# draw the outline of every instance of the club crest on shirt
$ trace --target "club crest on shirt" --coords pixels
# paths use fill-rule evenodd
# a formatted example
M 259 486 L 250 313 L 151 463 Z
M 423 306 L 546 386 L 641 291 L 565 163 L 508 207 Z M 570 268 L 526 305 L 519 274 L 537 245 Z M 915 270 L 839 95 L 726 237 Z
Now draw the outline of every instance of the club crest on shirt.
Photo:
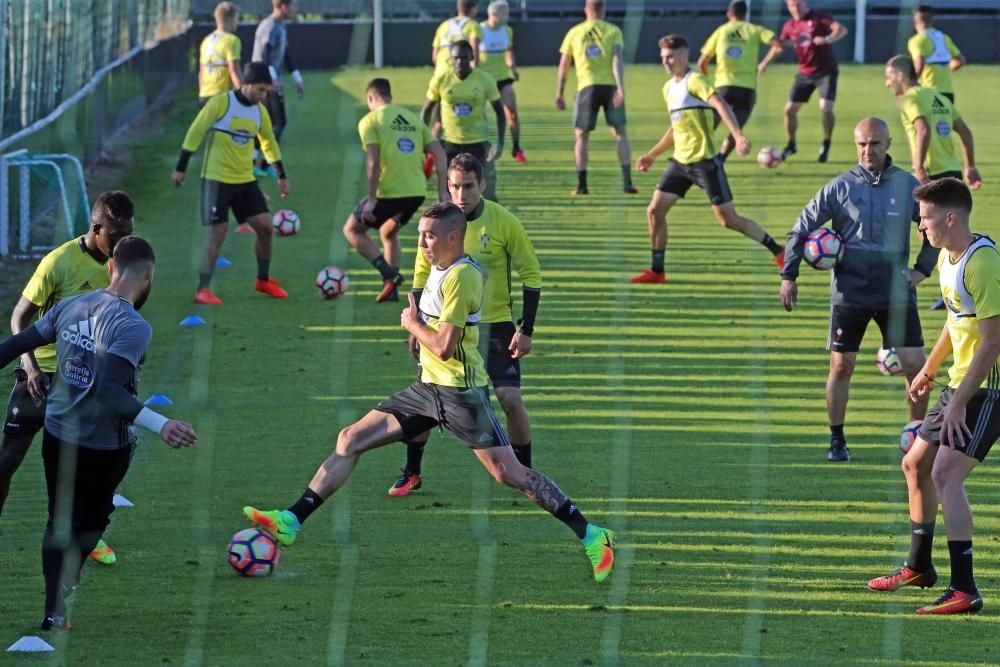
M 472 113 L 472 104 L 465 102 L 461 102 L 453 104 L 452 108 L 455 115 L 460 118 L 464 118 L 470 116 Z
M 412 153 L 415 149 L 415 145 L 413 141 L 406 137 L 402 137 L 396 141 L 396 145 L 401 153 L 408 154 Z

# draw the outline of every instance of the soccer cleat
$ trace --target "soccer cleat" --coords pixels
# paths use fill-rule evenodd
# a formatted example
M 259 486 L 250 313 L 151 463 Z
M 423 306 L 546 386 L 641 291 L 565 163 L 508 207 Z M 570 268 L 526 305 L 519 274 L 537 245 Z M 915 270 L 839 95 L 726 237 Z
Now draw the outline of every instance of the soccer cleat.
M 934 603 L 917 609 L 915 613 L 923 615 L 969 614 L 979 612 L 983 606 L 983 600 L 978 591 L 972 594 L 957 590 L 949 586 L 942 595 Z
M 933 586 L 937 580 L 937 574 L 933 566 L 923 572 L 919 572 L 911 568 L 905 563 L 894 570 L 888 575 L 875 578 L 868 581 L 867 585 L 871 590 L 890 592 L 906 586 L 914 586 L 925 588 Z
M 383 287 L 380 293 L 376 298 L 376 302 L 379 303 L 387 301 L 399 301 L 398 292 L 397 288 L 405 281 L 402 275 L 397 273 L 393 278 L 386 278 L 383 283 Z M 391 298 L 393 294 L 397 295 L 395 299 Z
M 844 438 L 832 438 L 827 451 L 827 460 L 833 462 L 850 462 L 851 458 L 849 449 Z
M 428 180 L 432 175 L 436 166 L 434 157 L 432 153 L 427 153 L 422 165 L 422 169 L 425 176 Z
M 623 192 L 627 194 L 638 194 L 639 191 L 634 185 L 630 184 L 623 187 Z
M 780 271 L 784 270 L 784 254 L 785 250 L 784 246 L 781 246 L 781 252 L 773 257 Z
M 527 161 L 522 150 L 521 149 L 517 149 L 512 152 L 512 156 L 515 161 L 519 163 L 526 163 Z
M 824 143 L 821 147 L 818 154 L 818 163 L 824 163 L 828 161 L 830 146 L 828 143 Z
M 399 497 L 406 496 L 422 487 L 422 479 L 420 475 L 408 473 L 404 470 L 399 478 L 388 491 L 387 495 L 391 497 Z
M 243 223 L 238 225 L 235 229 L 235 233 L 248 233 L 253 232 L 252 226 L 246 223 Z
M 657 273 L 650 269 L 645 269 L 643 272 L 633 277 L 629 278 L 628 282 L 633 284 L 646 283 L 662 283 L 666 282 L 666 278 L 665 273 Z
M 571 195 L 576 196 L 589 195 L 589 189 L 586 187 L 578 187 L 571 190 Z
M 101 539 L 90 553 L 89 558 L 102 565 L 113 565 L 117 562 L 117 558 L 113 549 L 102 539 Z
M 72 625 L 64 616 L 52 615 L 46 615 L 43 619 L 39 627 L 40 630 L 47 631 L 67 631 L 71 629 Z
M 288 295 L 287 291 L 282 287 L 278 281 L 272 278 L 268 278 L 267 280 L 256 279 L 254 284 L 255 290 L 267 294 L 273 298 L 282 299 L 286 298 Z
M 196 303 L 208 305 L 221 305 L 223 302 L 212 292 L 210 288 L 203 288 L 197 290 L 194 297 L 193 302 Z
M 593 568 L 594 579 L 599 583 L 607 579 L 613 567 L 614 559 L 615 535 L 611 530 L 588 524 L 586 536 L 581 541 L 584 545 L 586 553 L 592 564 Z
M 788 159 L 791 156 L 797 153 L 797 146 L 793 143 L 788 143 L 781 153 L 781 160 L 784 161 Z
M 301 525 L 297 517 L 288 510 L 277 510 L 263 511 L 246 505 L 243 509 L 244 516 L 255 525 L 267 531 L 272 535 L 284 546 L 291 546 L 295 541 Z

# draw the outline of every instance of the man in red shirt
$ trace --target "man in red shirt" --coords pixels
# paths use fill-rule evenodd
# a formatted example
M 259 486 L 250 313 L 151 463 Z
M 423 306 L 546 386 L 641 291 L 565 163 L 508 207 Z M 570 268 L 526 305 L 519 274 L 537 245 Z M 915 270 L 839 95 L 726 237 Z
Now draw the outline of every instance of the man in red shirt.
M 846 36 L 849 31 L 829 14 L 809 9 L 806 0 L 785 0 L 792 18 L 783 25 L 778 42 L 764 60 L 767 64 L 786 47 L 793 48 L 799 63 L 799 68 L 784 109 L 784 122 L 788 142 L 782 153 L 782 160 L 797 152 L 796 139 L 798 109 L 808 102 L 814 90 L 818 89 L 820 94 L 820 105 L 824 137 L 818 158 L 818 162 L 827 162 L 835 119 L 833 109 L 836 92 L 838 72 L 837 62 L 831 45 Z

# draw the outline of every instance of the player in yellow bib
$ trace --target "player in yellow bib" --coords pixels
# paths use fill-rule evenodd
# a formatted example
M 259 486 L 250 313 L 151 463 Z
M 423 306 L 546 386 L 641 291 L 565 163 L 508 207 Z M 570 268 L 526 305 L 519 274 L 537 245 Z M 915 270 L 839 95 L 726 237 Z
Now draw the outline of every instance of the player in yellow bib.
M 965 65 L 965 58 L 949 36 L 941 31 L 933 27 L 933 17 L 931 7 L 922 3 L 913 12 L 913 25 L 917 33 L 907 41 L 907 50 L 913 61 L 916 72 L 919 76 L 920 85 L 935 89 L 954 103 L 955 98 L 951 72 L 956 71 Z
M 515 457 L 506 434 L 491 407 L 483 362 L 476 348 L 483 296 L 483 270 L 465 254 L 466 220 L 460 208 L 450 203 L 436 203 L 424 211 L 418 225 L 419 245 L 432 267 L 418 304 L 411 293 L 408 307 L 401 312 L 400 325 L 420 343 L 421 380 L 383 400 L 358 421 L 340 431 L 335 448 L 314 475 L 303 495 L 287 509 L 264 511 L 245 506 L 244 515 L 254 523 L 272 532 L 284 546 L 295 543 L 301 524 L 348 480 L 362 455 L 369 450 L 406 439 L 439 425 L 465 443 L 497 482 L 517 489 L 566 525 L 580 538 L 591 563 L 595 580 L 602 583 L 613 570 L 614 533 L 590 523 L 564 493 L 548 476 L 522 465 Z
M 560 111 L 566 108 L 564 90 L 570 67 L 575 65 L 577 86 L 573 118 L 575 137 L 574 151 L 578 183 L 572 195 L 589 195 L 587 172 L 589 154 L 589 135 L 596 127 L 598 113 L 602 109 L 616 143 L 618 159 L 622 171 L 624 192 L 631 194 L 638 193 L 631 180 L 631 149 L 625 128 L 626 124 L 623 52 L 624 43 L 622 32 L 618 27 L 604 20 L 606 12 L 604 0 L 586 0 L 584 8 L 586 20 L 570 29 L 562 42 L 557 77 L 556 106 Z
M 512 141 L 512 158 L 519 163 L 525 163 L 526 159 L 520 147 L 520 122 L 517 112 L 516 97 L 513 85 L 519 78 L 513 48 L 513 30 L 507 23 L 509 15 L 509 6 L 506 0 L 493 0 L 488 7 L 488 20 L 481 23 L 482 39 L 479 50 L 479 68 L 490 75 L 496 80 L 510 129 Z
M 189 159 L 208 136 L 202 170 L 202 224 L 210 227 L 203 249 L 199 272 L 199 284 L 194 297 L 194 303 L 218 305 L 223 302 L 211 291 L 211 281 L 219 254 L 227 232 L 229 210 L 232 209 L 238 222 L 249 224 L 256 234 L 255 254 L 257 259 L 257 275 L 255 289 L 275 298 L 286 298 L 287 293 L 278 282 L 270 277 L 273 225 L 266 201 L 253 174 L 254 137 L 260 141 L 262 151 L 277 170 L 279 191 L 282 197 L 288 196 L 289 186 L 268 112 L 262 103 L 272 85 L 267 65 L 261 62 L 247 63 L 243 73 L 243 84 L 240 89 L 215 96 L 203 107 L 187 131 L 177 165 L 171 176 L 172 183 L 179 188 L 184 182 Z
M 380 272 L 384 286 L 375 301 L 399 301 L 397 287 L 404 281 L 399 269 L 402 253 L 398 237 L 399 230 L 406 225 L 425 199 L 426 183 L 422 169 L 424 154 L 433 155 L 438 166 L 438 193 L 442 200 L 447 199 L 446 162 L 444 151 L 425 124 L 411 111 L 392 102 L 390 82 L 382 77 L 369 80 L 366 89 L 366 101 L 370 112 L 357 124 L 362 146 L 366 153 L 367 195 L 358 205 L 345 224 L 343 231 L 348 242 Z M 368 228 L 378 230 L 381 238 L 383 253 L 367 233 Z
M 690 68 L 688 41 L 681 35 L 667 35 L 659 40 L 661 61 L 670 78 L 662 91 L 672 123 L 661 139 L 645 154 L 637 158 L 636 169 L 641 172 L 647 172 L 657 157 L 673 147 L 673 154 L 647 208 L 652 257 L 650 268 L 629 279 L 631 283 L 665 283 L 665 253 L 667 241 L 667 212 L 685 195 L 692 185 L 702 188 L 708 196 L 714 215 L 722 226 L 739 232 L 765 246 L 774 257 L 780 269 L 783 265 L 783 248 L 754 221 L 742 216 L 736 211 L 723 164 L 713 138 L 714 114 L 718 113 L 734 138 L 735 149 L 738 155 L 746 155 L 750 149 L 750 142 L 744 135 L 730 107 L 711 85 L 703 74 Z
M 200 105 L 204 105 L 212 97 L 218 94 L 239 89 L 242 84 L 240 69 L 241 41 L 235 34 L 239 19 L 238 9 L 230 2 L 221 2 L 215 7 L 214 15 L 217 29 L 202 40 L 199 51 L 199 65 L 198 76 Z
M 758 66 L 759 50 L 761 46 L 777 44 L 775 33 L 767 28 L 747 22 L 748 6 L 744 0 L 735 0 L 730 4 L 725 16 L 730 20 L 715 30 L 702 47 L 697 67 L 702 73 L 707 75 L 709 64 L 714 60 L 716 64 L 714 86 L 719 95 L 729 104 L 740 127 L 744 128 L 751 115 L 756 99 L 757 76 L 764 71 L 769 61 L 765 58 Z M 721 145 L 720 154 L 724 160 L 736 145 L 732 135 L 728 135 Z
M 969 220 L 973 203 L 970 189 L 958 179 L 944 178 L 921 185 L 913 193 L 920 206 L 920 230 L 932 246 L 943 249 L 938 259 L 941 293 L 949 311 L 944 327 L 924 365 L 907 389 L 912 399 L 928 394 L 941 366 L 950 354 L 953 358 L 947 385 L 933 408 L 928 412 L 914 442 L 901 463 L 908 487 L 912 547 L 904 564 L 888 575 L 871 580 L 867 585 L 875 590 L 892 591 L 904 586 L 933 587 L 938 576 L 931 561 L 932 545 L 938 502 L 942 509 L 951 564 L 950 583 L 938 600 L 917 610 L 917 614 L 951 614 L 977 612 L 984 605 L 973 576 L 972 513 L 963 481 L 983 461 L 1000 434 L 1000 254 L 991 238 L 971 232 Z
M 457 15 L 443 22 L 438 26 L 433 39 L 431 60 L 435 67 L 434 76 L 450 70 L 452 66 L 451 51 L 451 46 L 460 41 L 467 41 L 472 48 L 473 53 L 472 64 L 478 64 L 480 44 L 483 37 L 482 27 L 476 20 L 478 0 L 456 0 L 456 7 Z
M 134 204 L 126 193 L 118 191 L 100 193 L 95 201 L 91 213 L 90 227 L 86 235 L 67 242 L 48 253 L 39 263 L 16 305 L 10 320 L 11 335 L 16 335 L 29 327 L 61 301 L 110 286 L 111 272 L 109 261 L 118 242 L 132 233 L 134 226 Z M 56 347 L 53 343 L 22 355 L 20 367 L 14 370 L 15 383 L 7 406 L 0 456 L 0 513 L 9 493 L 11 479 L 23 460 L 36 434 L 43 428 L 46 410 L 46 400 L 53 375 L 57 370 Z M 102 539 L 91 553 L 91 558 L 102 564 L 113 564 L 117 560 L 114 552 Z

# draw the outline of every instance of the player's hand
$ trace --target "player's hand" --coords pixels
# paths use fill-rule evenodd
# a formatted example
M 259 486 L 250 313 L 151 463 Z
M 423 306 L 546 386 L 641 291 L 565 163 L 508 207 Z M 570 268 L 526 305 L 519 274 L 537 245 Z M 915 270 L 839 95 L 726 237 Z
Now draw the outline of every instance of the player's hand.
M 616 109 L 622 106 L 624 102 L 624 92 L 621 88 L 617 88 L 612 98 L 612 104 Z
M 751 144 L 748 138 L 745 135 L 741 134 L 737 137 L 735 137 L 735 149 L 738 156 L 745 156 L 751 151 Z
M 174 170 L 171 175 L 171 181 L 175 188 L 180 188 L 183 184 L 186 176 L 185 172 L 178 171 Z
M 923 273 L 912 268 L 908 268 L 905 272 L 905 276 L 908 282 L 909 288 L 914 288 L 927 278 Z
M 565 100 L 563 94 L 557 94 L 555 101 L 555 105 L 558 110 L 562 111 L 566 109 Z
M 826 36 L 816 36 L 812 38 L 812 43 L 817 46 L 826 45 L 830 44 Z
M 176 420 L 168 420 L 164 425 L 160 432 L 161 439 L 172 448 L 176 449 L 193 445 L 198 440 L 197 435 L 192 426 L 184 422 Z
M 299 99 L 303 99 L 305 94 L 304 84 L 295 82 L 297 94 Z
M 290 191 L 289 181 L 285 178 L 278 178 L 278 186 L 281 198 L 284 198 L 288 196 Z
M 407 294 L 409 306 L 401 311 L 400 320 L 401 327 L 409 331 L 416 325 L 419 324 L 419 310 L 412 292 Z
M 503 142 L 499 142 L 492 146 L 486 158 L 486 162 L 492 162 L 502 156 L 503 148 Z
M 980 188 L 982 184 L 982 180 L 977 168 L 974 165 L 965 169 L 964 177 L 968 185 L 971 190 L 976 190 Z
M 637 171 L 642 172 L 647 172 L 654 162 L 655 158 L 647 154 L 643 154 L 636 160 L 635 167 Z
M 762 76 L 766 69 L 767 69 L 767 65 L 763 63 L 760 63 L 757 68 L 757 75 L 758 77 Z
M 48 376 L 39 370 L 28 370 L 27 373 L 26 387 L 30 396 L 39 405 L 45 401 L 48 393 L 50 382 Z
M 519 331 L 516 331 L 508 348 L 511 353 L 511 358 L 516 359 L 522 358 L 530 353 L 532 344 L 531 337 Z
M 925 168 L 921 165 L 919 166 L 915 166 L 913 170 L 914 176 L 920 183 L 925 183 L 930 180 L 929 176 Z
M 408 339 L 408 348 L 411 355 L 415 360 L 419 361 L 420 350 L 420 346 L 419 342 L 414 335 L 411 334 Z
M 941 412 L 941 443 L 954 449 L 965 449 L 967 440 L 972 434 L 965 422 L 966 414 L 966 406 L 950 402 Z
M 780 295 L 782 304 L 786 311 L 791 312 L 797 304 L 797 295 L 798 291 L 797 284 L 794 280 L 783 279 L 781 284 Z
M 924 366 L 907 386 L 907 395 L 912 402 L 916 403 L 919 398 L 927 394 L 930 390 L 932 386 L 932 374 Z

